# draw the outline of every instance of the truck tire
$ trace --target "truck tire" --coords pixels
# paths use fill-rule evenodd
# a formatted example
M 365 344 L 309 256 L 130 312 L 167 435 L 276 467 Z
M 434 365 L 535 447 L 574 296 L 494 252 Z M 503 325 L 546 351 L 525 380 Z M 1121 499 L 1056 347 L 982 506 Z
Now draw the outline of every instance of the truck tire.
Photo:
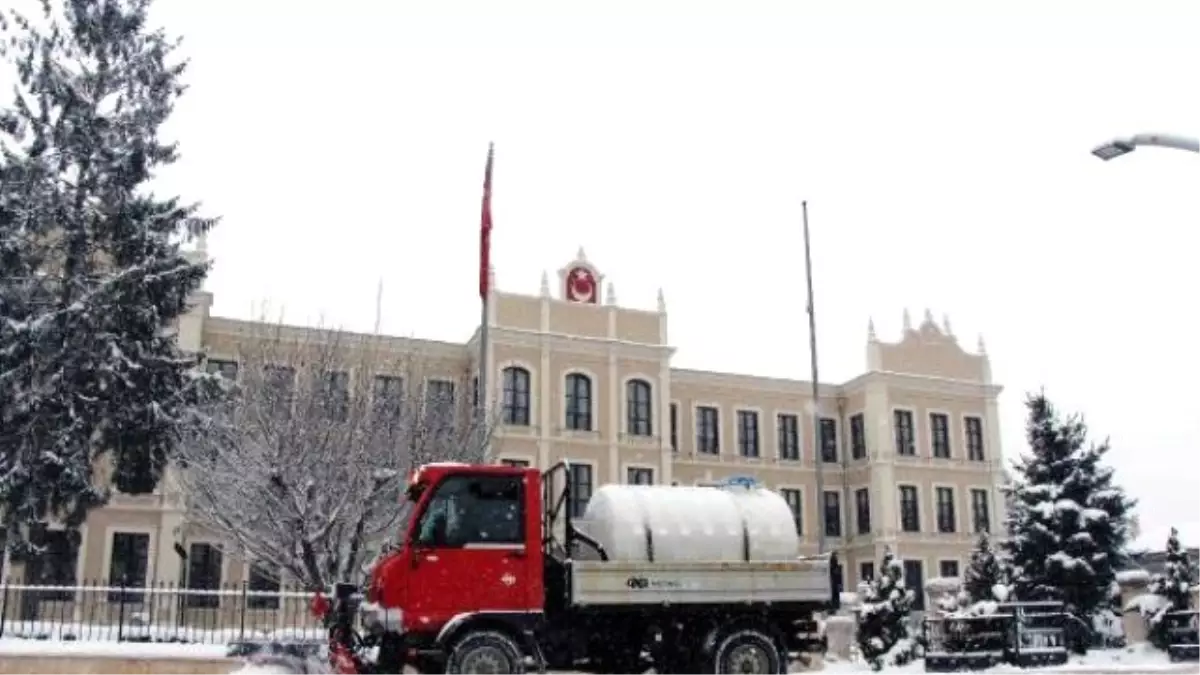
M 446 673 L 485 673 L 516 674 L 525 673 L 524 657 L 521 650 L 515 641 L 504 633 L 492 630 L 469 631 L 455 642 L 449 653 L 446 665 Z
M 722 631 L 712 655 L 707 672 L 719 674 L 731 673 L 784 674 L 788 673 L 788 659 L 786 653 L 768 632 L 752 627 L 744 626 L 728 631 Z

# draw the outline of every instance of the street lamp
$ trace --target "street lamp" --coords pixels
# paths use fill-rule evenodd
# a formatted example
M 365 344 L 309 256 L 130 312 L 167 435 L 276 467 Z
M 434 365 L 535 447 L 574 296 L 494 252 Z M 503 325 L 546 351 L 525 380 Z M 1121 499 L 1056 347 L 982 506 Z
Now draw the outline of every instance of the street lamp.
M 1200 153 L 1200 140 L 1191 138 L 1167 134 L 1139 134 L 1129 138 L 1121 138 L 1113 139 L 1093 149 L 1091 153 L 1105 161 L 1130 153 L 1139 146 L 1155 146 Z

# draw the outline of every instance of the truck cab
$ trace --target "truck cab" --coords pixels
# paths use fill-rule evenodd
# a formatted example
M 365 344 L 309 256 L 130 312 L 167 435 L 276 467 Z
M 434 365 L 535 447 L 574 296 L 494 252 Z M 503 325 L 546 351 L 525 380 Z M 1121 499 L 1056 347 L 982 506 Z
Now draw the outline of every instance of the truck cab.
M 367 598 L 368 608 L 388 630 L 403 634 L 411 650 L 431 649 L 455 622 L 462 623 L 474 609 L 486 609 L 489 613 L 512 614 L 515 621 L 523 614 L 531 619 L 542 612 L 544 603 L 540 474 L 537 470 L 497 465 L 427 464 L 411 474 L 397 525 L 397 539 L 372 569 Z

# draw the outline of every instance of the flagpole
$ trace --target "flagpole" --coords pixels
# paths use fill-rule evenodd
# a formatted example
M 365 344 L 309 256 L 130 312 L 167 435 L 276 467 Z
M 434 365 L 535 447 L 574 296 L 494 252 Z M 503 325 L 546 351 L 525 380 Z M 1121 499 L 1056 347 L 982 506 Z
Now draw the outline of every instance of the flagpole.
M 802 202 L 802 213 L 807 293 L 807 308 L 809 319 L 811 369 L 812 379 L 812 419 L 814 446 L 814 457 L 817 499 L 818 554 L 823 554 L 826 548 L 825 511 L 825 501 L 823 477 L 823 460 L 821 454 L 821 443 L 819 383 L 817 349 L 817 341 L 810 246 L 807 200 Z
M 491 295 L 491 267 L 490 258 L 492 219 L 491 212 L 491 189 L 494 148 L 493 144 L 489 143 L 483 190 L 480 230 L 480 273 L 479 285 L 481 305 L 480 321 L 479 358 L 477 406 L 477 424 L 486 425 L 490 423 L 486 416 L 488 412 L 489 375 L 490 369 L 488 357 L 490 315 L 489 310 L 489 299 Z M 491 458 L 491 433 L 484 425 L 483 461 L 488 462 Z

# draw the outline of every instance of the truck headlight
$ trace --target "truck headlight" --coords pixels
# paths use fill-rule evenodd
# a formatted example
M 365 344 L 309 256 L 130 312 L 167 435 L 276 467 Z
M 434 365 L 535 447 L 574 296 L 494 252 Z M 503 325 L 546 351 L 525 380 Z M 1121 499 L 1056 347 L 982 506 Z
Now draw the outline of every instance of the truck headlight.
M 389 632 L 404 633 L 403 618 L 403 611 L 398 608 L 383 607 L 376 603 L 367 602 L 360 605 L 360 620 L 366 632 L 379 633 Z

